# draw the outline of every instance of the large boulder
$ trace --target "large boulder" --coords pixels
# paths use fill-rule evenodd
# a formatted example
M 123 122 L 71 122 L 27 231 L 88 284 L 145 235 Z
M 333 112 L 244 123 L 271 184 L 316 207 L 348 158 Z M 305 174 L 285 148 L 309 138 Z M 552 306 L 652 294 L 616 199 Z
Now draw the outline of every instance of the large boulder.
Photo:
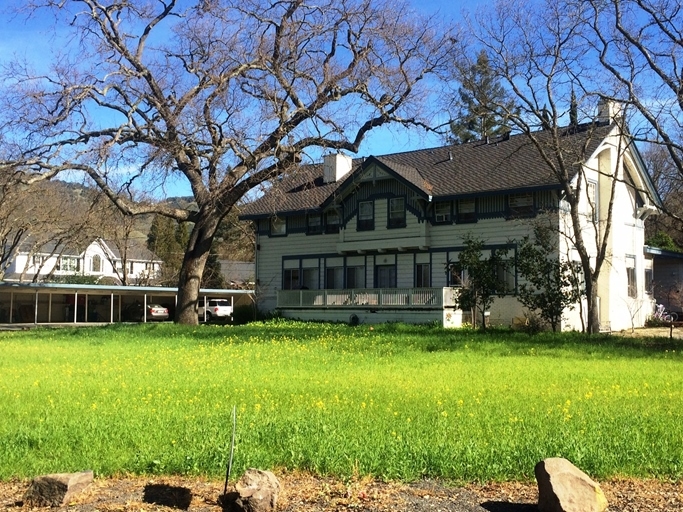
M 538 506 L 539 512 L 604 512 L 608 505 L 606 498 L 599 485 L 569 461 L 563 458 L 547 458 L 536 465 L 534 470 L 538 485 L 539 493 Z
M 238 510 L 245 512 L 271 512 L 275 510 L 280 490 L 280 484 L 278 480 L 272 472 L 254 469 L 248 469 L 237 483 L 235 487 L 238 494 L 235 504 Z
M 93 471 L 85 471 L 77 473 L 67 473 L 51 474 L 39 476 L 33 479 L 23 497 L 24 504 L 30 507 L 55 507 L 67 505 L 75 495 L 83 490 L 93 482 Z

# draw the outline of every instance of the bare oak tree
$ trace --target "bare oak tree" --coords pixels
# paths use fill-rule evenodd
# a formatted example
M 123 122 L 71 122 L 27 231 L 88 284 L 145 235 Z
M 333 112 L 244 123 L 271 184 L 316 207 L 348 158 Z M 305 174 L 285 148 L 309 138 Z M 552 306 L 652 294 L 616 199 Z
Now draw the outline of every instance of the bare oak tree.
M 579 2 L 567 4 L 544 0 L 504 0 L 483 8 L 469 24 L 469 35 L 461 51 L 472 61 L 483 47 L 489 56 L 489 64 L 511 93 L 518 112 L 508 111 L 515 130 L 524 134 L 537 151 L 548 170 L 561 187 L 559 215 L 565 219 L 568 229 L 558 234 L 577 256 L 585 279 L 587 310 L 587 332 L 599 332 L 599 316 L 598 283 L 602 269 L 611 256 L 609 242 L 613 218 L 613 205 L 616 183 L 621 179 L 622 158 L 632 141 L 627 132 L 623 113 L 610 118 L 617 136 L 613 140 L 619 160 L 611 169 L 590 169 L 599 174 L 607 190 L 600 193 L 602 199 L 599 206 L 589 197 L 585 163 L 590 155 L 592 145 L 598 135 L 592 135 L 605 124 L 595 117 L 600 92 L 596 84 L 605 87 L 595 75 L 593 62 L 587 57 L 585 40 L 589 32 L 590 6 Z M 584 130 L 586 135 L 582 146 L 567 145 L 565 135 L 573 130 Z M 506 108 L 502 102 L 494 108 Z
M 611 97 L 634 109 L 642 122 L 634 133 L 636 140 L 651 142 L 665 147 L 672 162 L 683 177 L 683 2 L 679 0 L 590 0 L 591 12 L 587 21 L 591 31 L 586 40 L 595 50 L 605 75 L 613 78 L 616 87 Z
M 180 273 L 176 322 L 197 323 L 195 309 L 202 274 L 218 224 L 248 192 L 267 185 L 281 173 L 294 172 L 303 158 L 318 158 L 324 149 L 357 152 L 368 131 L 390 122 L 426 126 L 424 115 L 429 77 L 443 68 L 455 38 L 434 28 L 434 22 L 408 12 L 401 1 L 369 0 L 226 0 L 187 2 L 179 0 L 27 0 L 29 14 L 48 8 L 72 36 L 64 41 L 66 53 L 56 60 L 49 71 L 39 73 L 17 62 L 5 69 L 6 100 L 12 104 L 10 133 L 18 146 L 14 157 L 33 173 L 45 176 L 71 170 L 86 172 L 120 209 L 129 214 L 159 213 L 178 221 L 194 223 Z M 161 204 L 132 202 L 121 192 L 133 187 L 147 191 L 162 190 L 179 178 L 190 186 L 197 209 L 183 209 Z

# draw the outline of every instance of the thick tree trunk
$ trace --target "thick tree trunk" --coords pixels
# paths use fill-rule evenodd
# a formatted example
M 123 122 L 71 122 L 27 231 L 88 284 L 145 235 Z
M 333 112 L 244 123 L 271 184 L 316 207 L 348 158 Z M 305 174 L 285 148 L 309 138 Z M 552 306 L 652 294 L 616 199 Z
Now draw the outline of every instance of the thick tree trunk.
M 175 319 L 175 323 L 194 325 L 198 324 L 197 303 L 204 269 L 219 221 L 211 216 L 206 216 L 195 224 L 191 233 L 180 271 Z

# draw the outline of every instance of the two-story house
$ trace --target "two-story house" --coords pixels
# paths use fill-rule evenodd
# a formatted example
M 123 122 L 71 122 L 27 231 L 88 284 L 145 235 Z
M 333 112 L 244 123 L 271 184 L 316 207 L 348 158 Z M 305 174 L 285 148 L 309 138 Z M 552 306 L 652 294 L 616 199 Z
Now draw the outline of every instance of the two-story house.
M 558 179 L 527 135 L 519 134 L 498 139 L 357 159 L 340 154 L 325 155 L 323 163 L 304 166 L 273 184 L 272 189 L 243 209 L 242 219 L 253 220 L 256 231 L 256 274 L 259 305 L 264 310 L 278 310 L 283 316 L 304 319 L 361 322 L 440 322 L 447 326 L 460 326 L 462 313 L 454 308 L 453 293 L 460 280 L 446 271 L 447 263 L 456 261 L 467 236 L 484 241 L 486 251 L 506 248 L 512 264 L 504 277 L 511 294 L 494 302 L 490 314 L 491 323 L 508 325 L 525 313 L 514 293 L 521 281 L 514 263 L 519 240 L 531 233 L 535 221 L 549 223 L 557 234 L 557 257 L 577 261 L 567 203 Z M 615 330 L 642 325 L 652 308 L 647 283 L 652 274 L 652 262 L 644 255 L 644 218 L 662 205 L 636 148 L 608 117 L 596 122 L 564 130 L 561 136 L 562 150 L 575 155 L 572 180 L 583 179 L 582 231 L 593 254 L 611 204 L 614 218 L 608 238 L 608 258 L 599 279 L 600 321 Z M 586 304 L 566 313 L 562 329 L 581 329 Z M 535 135 L 541 142 L 551 134 L 539 132 Z
M 26 282 L 41 281 L 69 276 L 88 276 L 114 284 L 151 284 L 160 272 L 162 261 L 141 244 L 129 241 L 123 256 L 116 243 L 98 238 L 81 250 L 65 246 L 57 246 L 52 243 L 35 248 L 29 240 L 19 248 L 13 261 L 6 272 L 4 280 Z

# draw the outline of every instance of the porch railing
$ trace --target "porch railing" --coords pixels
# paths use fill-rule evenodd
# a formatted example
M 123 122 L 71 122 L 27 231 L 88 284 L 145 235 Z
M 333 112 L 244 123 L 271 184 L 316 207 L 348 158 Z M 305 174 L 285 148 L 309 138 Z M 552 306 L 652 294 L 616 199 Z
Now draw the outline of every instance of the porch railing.
M 369 308 L 410 308 L 437 309 L 453 305 L 453 288 L 378 288 L 376 289 L 351 289 L 337 290 L 333 289 L 311 290 L 278 290 L 277 295 L 277 308 L 356 308 L 360 307 Z

